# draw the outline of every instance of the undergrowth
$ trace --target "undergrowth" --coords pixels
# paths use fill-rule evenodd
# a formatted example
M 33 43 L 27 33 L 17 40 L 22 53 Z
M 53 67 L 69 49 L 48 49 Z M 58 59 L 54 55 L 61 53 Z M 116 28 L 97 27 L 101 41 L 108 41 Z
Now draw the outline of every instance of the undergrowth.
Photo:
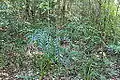
M 38 79 L 42 80 L 48 77 L 52 79 L 61 80 L 62 77 L 66 80 L 70 79 L 77 80 L 103 80 L 119 78 L 120 64 L 119 56 L 120 54 L 120 39 L 119 16 L 120 18 L 119 9 L 119 5 L 115 4 L 112 0 L 111 1 L 105 0 L 83 0 L 62 0 L 58 1 L 54 0 L 47 1 L 39 0 L 35 2 L 26 0 L 27 1 L 18 1 L 10 0 L 6 1 L 2 0 L 0 3 L 0 42 L 0 70 L 5 69 L 11 67 L 17 72 L 14 77 L 21 78 L 26 80 L 31 79 Z

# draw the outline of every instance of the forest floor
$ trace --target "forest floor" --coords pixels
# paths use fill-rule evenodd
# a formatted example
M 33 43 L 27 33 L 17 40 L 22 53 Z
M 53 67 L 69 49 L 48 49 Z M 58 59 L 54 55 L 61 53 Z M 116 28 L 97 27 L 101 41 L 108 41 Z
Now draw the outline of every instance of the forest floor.
M 20 69 L 16 69 L 12 66 L 7 67 L 2 69 L 0 69 L 0 80 L 30 80 L 28 79 L 18 78 L 17 79 L 16 75 L 19 75 L 17 74 L 22 72 L 18 70 Z M 50 76 L 49 75 L 45 76 L 42 80 L 81 80 L 83 79 L 79 79 L 71 78 L 71 76 L 67 77 L 63 76 L 61 76 L 57 78 L 54 79 Z M 114 77 L 111 79 L 106 79 L 109 80 L 120 80 L 120 73 L 118 76 Z M 40 80 L 38 79 L 30 79 L 31 80 Z M 116 67 L 119 68 L 120 71 L 120 66 L 118 66 Z

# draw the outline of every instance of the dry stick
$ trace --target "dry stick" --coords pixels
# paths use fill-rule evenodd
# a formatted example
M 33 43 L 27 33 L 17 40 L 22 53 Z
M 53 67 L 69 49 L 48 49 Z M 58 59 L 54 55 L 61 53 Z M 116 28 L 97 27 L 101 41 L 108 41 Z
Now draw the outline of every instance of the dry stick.
M 118 17 L 119 5 L 117 5 L 116 16 L 117 17 Z M 115 39 L 116 39 L 116 33 L 117 35 L 116 31 L 114 31 L 115 35 Z M 117 24 L 117 21 L 114 23 Z M 116 27 L 117 27 L 117 26 L 116 25 Z M 115 41 L 116 40 L 114 40 L 114 41 Z

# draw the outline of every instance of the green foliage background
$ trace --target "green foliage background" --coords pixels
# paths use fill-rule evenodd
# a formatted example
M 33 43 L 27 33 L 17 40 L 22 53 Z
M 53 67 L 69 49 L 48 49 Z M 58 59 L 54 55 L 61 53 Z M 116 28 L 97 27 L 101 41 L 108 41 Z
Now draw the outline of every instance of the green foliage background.
M 42 80 L 49 73 L 53 79 L 53 77 L 57 78 L 62 75 L 73 77 L 73 80 L 77 78 L 87 80 L 105 80 L 110 79 L 114 77 L 119 78 L 119 68 L 114 65 L 120 66 L 119 56 L 120 52 L 119 48 L 120 46 L 120 28 L 119 24 L 120 18 L 120 12 L 119 3 L 115 4 L 114 0 L 21 0 L 0 0 L 0 68 L 3 68 L 12 66 L 17 69 L 21 72 L 25 69 L 27 71 L 32 70 L 35 77 L 29 77 L 22 75 L 18 75 L 17 78 L 21 77 L 25 79 L 34 78 L 38 78 Z M 30 51 L 31 56 L 26 53 Z M 44 55 L 39 55 L 41 51 Z M 34 46 L 27 46 L 31 44 Z

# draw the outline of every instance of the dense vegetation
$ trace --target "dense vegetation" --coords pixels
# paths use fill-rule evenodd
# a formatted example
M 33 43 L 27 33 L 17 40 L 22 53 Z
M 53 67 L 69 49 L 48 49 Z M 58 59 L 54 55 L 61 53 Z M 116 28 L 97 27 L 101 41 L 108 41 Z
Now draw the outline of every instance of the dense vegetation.
M 68 80 L 119 80 L 120 78 L 120 20 L 120 7 L 119 9 L 120 4 L 119 0 L 0 0 L 0 80 L 7 80 L 7 78 L 10 80 Z

